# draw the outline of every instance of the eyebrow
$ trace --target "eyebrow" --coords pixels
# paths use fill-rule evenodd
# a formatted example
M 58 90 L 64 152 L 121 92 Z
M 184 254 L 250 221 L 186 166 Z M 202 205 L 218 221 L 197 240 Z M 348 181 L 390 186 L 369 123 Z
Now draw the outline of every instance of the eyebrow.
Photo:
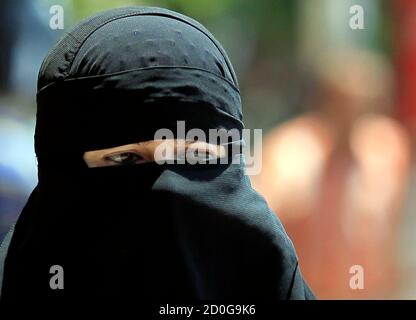
M 133 143 L 137 146 L 146 145 L 151 143 L 155 141 L 166 141 L 162 139 L 158 139 L 160 140 L 152 140 L 144 141 L 136 143 Z M 209 143 L 204 141 L 194 140 L 185 140 L 185 144 L 187 145 L 192 144 L 198 142 L 202 143 L 211 144 Z M 176 142 L 177 142 L 182 139 L 166 139 L 168 140 L 172 140 Z

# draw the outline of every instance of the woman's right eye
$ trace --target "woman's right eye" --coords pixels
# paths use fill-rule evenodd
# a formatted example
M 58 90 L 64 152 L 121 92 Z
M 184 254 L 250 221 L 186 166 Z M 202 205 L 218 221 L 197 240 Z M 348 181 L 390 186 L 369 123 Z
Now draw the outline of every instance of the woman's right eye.
M 105 157 L 105 160 L 114 162 L 115 163 L 123 165 L 135 164 L 139 163 L 144 162 L 144 158 L 137 154 L 138 153 L 130 152 L 125 152 L 123 153 L 122 153 L 111 155 Z

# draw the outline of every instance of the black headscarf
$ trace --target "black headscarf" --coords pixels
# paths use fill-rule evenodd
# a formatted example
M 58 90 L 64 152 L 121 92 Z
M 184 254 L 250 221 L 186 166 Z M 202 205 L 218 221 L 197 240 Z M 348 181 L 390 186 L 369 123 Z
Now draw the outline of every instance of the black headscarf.
M 41 296 L 62 297 L 126 296 L 153 299 L 185 298 L 198 299 L 245 298 L 300 299 L 314 297 L 302 278 L 293 246 L 279 221 L 260 195 L 253 190 L 244 170 L 244 163 L 204 165 L 150 163 L 124 166 L 88 168 L 82 158 L 83 152 L 154 139 L 155 130 L 165 127 L 175 132 L 177 120 L 185 120 L 186 129 L 199 128 L 206 132 L 210 129 L 243 129 L 240 95 L 237 80 L 231 64 L 223 48 L 203 26 L 186 16 L 164 9 L 139 7 L 115 9 L 99 14 L 80 23 L 62 38 L 45 59 L 39 74 L 38 83 L 35 146 L 38 162 L 38 182 L 17 222 L 6 259 L 2 292 L 3 301 L 23 300 Z M 52 265 L 62 266 L 64 273 L 64 290 L 52 290 L 49 285 Z

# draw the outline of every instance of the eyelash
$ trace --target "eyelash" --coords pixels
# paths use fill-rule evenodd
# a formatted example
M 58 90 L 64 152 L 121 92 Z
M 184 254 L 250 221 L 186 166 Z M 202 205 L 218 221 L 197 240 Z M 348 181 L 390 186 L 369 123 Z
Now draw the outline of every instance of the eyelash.
M 119 164 L 124 165 L 135 164 L 144 160 L 144 158 L 136 153 L 132 152 L 122 152 L 124 153 L 120 153 L 106 156 L 104 160 L 109 161 Z M 121 157 L 125 157 L 124 159 Z
M 196 158 L 198 159 L 202 158 L 200 154 L 204 154 L 202 156 L 204 159 L 202 160 L 208 161 L 216 157 L 216 155 L 206 150 L 195 148 L 195 149 L 188 147 L 184 153 L 182 154 L 178 154 L 177 158 L 183 160 L 187 156 L 191 155 L 191 156 Z

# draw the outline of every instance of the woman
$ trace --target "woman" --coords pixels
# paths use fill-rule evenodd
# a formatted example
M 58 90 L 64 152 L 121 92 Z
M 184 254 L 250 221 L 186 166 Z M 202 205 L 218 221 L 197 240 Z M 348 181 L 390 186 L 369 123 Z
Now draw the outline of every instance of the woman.
M 28 299 L 41 296 L 58 298 L 106 296 L 126 296 L 153 299 L 183 298 L 200 299 L 252 298 L 303 299 L 314 297 L 302 278 L 293 246 L 280 223 L 261 197 L 251 187 L 242 162 L 210 163 L 206 160 L 235 158 L 225 143 L 193 142 L 178 136 L 163 140 L 155 139 L 155 133 L 162 128 L 175 132 L 179 121 L 183 121 L 187 129 L 197 128 L 208 135 L 209 129 L 236 130 L 241 133 L 243 128 L 240 97 L 237 80 L 231 64 L 222 47 L 204 27 L 192 19 L 168 10 L 157 8 L 120 8 L 101 13 L 82 22 L 60 40 L 45 59 L 38 77 L 37 118 L 35 141 L 39 180 L 16 224 L 5 262 L 2 295 L 3 302 Z M 163 163 L 158 155 L 170 155 L 158 150 L 162 143 L 165 150 L 173 150 L 174 162 Z M 191 165 L 191 157 L 203 160 Z M 184 154 L 187 162 L 178 161 Z

